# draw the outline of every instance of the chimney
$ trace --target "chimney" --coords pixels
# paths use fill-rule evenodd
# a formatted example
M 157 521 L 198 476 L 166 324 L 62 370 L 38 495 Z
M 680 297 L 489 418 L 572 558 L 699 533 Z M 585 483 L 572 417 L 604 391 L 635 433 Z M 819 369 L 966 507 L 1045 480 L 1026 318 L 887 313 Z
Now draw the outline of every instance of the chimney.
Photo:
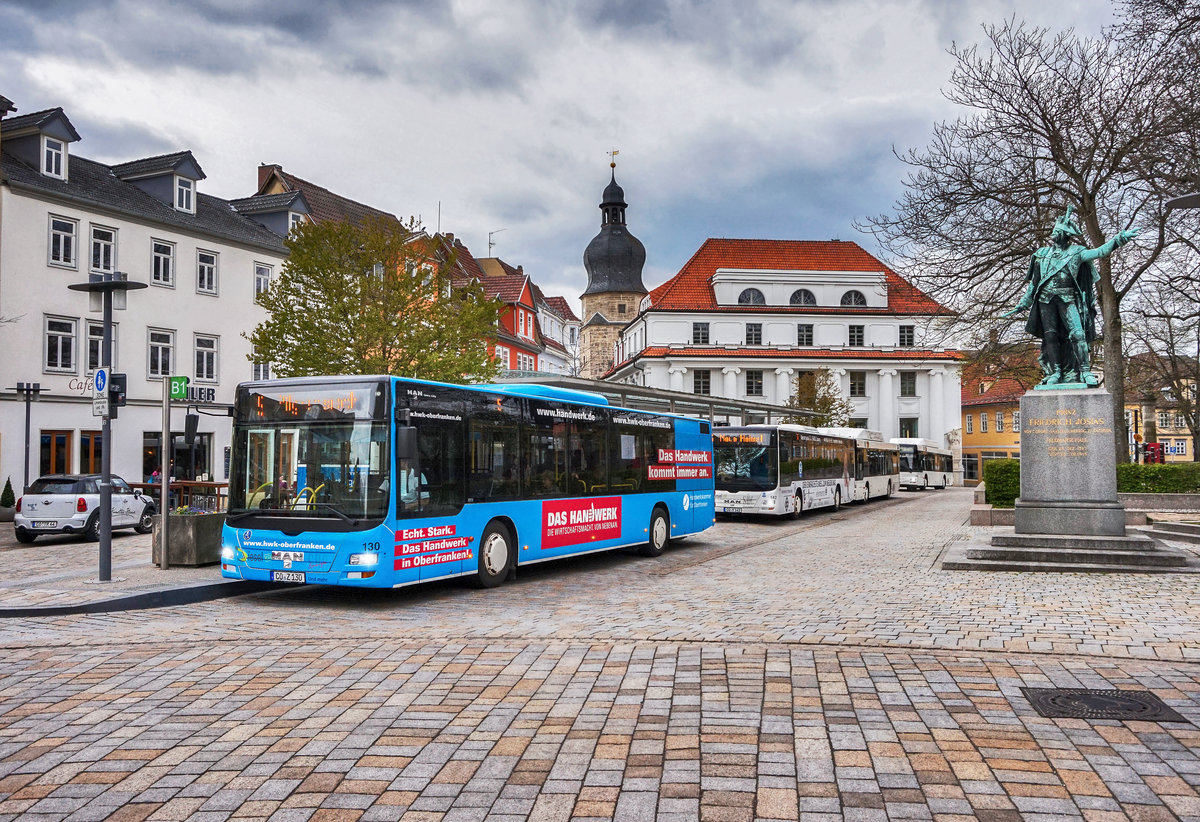
M 9 113 L 17 110 L 12 101 L 0 94 L 0 120 Z M 2 133 L 0 133 L 0 141 L 2 141 Z M 2 128 L 0 128 L 0 132 L 2 132 Z M 2 142 L 0 142 L 0 146 L 2 146 Z
M 517 269 L 516 269 L 518 274 L 523 274 L 523 265 L 518 264 Z
M 272 174 L 277 171 L 282 171 L 281 165 L 273 164 L 260 164 L 258 171 L 258 193 L 262 194 L 265 185 Z

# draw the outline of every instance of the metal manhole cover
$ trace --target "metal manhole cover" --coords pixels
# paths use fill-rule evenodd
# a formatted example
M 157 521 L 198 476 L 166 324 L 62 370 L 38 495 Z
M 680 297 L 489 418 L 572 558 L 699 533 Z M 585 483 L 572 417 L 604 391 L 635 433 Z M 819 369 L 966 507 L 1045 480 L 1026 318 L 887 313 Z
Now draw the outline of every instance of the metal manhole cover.
M 1068 718 L 1187 722 L 1185 718 L 1163 703 L 1158 697 L 1147 691 L 1071 688 L 1055 689 L 1022 687 L 1021 691 L 1039 715 L 1048 718 Z

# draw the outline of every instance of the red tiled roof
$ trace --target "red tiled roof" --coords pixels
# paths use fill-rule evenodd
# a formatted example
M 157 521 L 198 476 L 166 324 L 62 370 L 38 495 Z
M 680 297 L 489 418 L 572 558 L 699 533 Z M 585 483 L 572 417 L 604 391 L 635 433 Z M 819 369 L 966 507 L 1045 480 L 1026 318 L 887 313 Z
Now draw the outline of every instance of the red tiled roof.
M 371 217 L 400 222 L 395 215 L 366 205 L 334 193 L 325 188 L 283 171 L 280 165 L 264 165 L 259 167 L 259 175 L 260 185 L 258 193 L 263 194 L 271 177 L 276 175 L 288 190 L 303 192 L 312 217 L 316 222 L 347 222 L 356 223 Z
M 981 382 L 988 381 L 975 379 L 969 381 L 964 374 L 961 390 L 961 403 L 963 407 L 1018 402 L 1028 389 L 1016 380 L 1008 378 L 1002 378 L 995 380 L 988 390 L 981 394 L 978 389 Z
M 521 299 L 527 279 L 526 274 L 518 275 L 494 276 L 485 276 L 480 280 L 486 294 L 491 297 L 496 297 L 506 303 L 516 303 Z
M 578 322 L 579 318 L 575 315 L 566 299 L 561 296 L 544 297 L 546 304 L 561 317 L 568 321 Z
M 904 349 L 892 350 L 870 349 L 831 349 L 775 348 L 690 346 L 672 347 L 661 346 L 646 348 L 624 362 L 614 366 L 609 373 L 641 358 L 673 357 L 764 358 L 778 358 L 796 360 L 825 359 L 846 360 L 911 360 L 955 361 L 963 359 L 964 355 L 957 351 L 941 351 Z
M 946 309 L 853 242 L 709 238 L 674 277 L 653 290 L 650 295 L 652 308 L 662 310 L 712 310 L 718 308 L 711 282 L 716 271 L 722 268 L 776 270 L 883 272 L 889 294 L 887 310 L 875 309 L 876 313 L 921 314 L 947 313 Z M 792 310 L 791 306 L 719 306 L 723 310 L 730 308 L 741 311 L 769 311 Z M 819 313 L 872 313 L 870 309 L 843 309 L 835 308 L 821 309 Z M 813 308 L 795 308 L 812 314 Z
M 565 354 L 567 350 L 564 345 L 549 337 L 544 337 L 543 342 L 547 349 L 552 349 L 557 352 Z

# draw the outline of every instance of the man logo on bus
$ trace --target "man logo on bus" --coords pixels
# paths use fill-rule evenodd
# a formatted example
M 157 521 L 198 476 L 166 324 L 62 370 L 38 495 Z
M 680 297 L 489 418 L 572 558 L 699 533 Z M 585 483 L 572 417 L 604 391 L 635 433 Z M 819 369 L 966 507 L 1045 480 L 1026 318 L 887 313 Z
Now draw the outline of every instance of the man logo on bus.
M 682 508 L 686 511 L 690 509 L 690 495 L 685 493 L 682 499 Z
M 252 536 L 252 531 L 248 529 L 242 532 L 242 537 L 243 541 L 249 541 Z

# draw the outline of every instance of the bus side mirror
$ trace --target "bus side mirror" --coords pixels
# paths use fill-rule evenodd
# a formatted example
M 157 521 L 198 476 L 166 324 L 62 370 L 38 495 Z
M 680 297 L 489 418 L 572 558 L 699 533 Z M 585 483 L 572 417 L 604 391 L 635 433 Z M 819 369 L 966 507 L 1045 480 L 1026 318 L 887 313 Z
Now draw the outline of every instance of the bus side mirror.
M 398 459 L 414 460 L 417 456 L 417 443 L 416 428 L 411 426 L 398 426 L 396 429 L 396 455 Z

